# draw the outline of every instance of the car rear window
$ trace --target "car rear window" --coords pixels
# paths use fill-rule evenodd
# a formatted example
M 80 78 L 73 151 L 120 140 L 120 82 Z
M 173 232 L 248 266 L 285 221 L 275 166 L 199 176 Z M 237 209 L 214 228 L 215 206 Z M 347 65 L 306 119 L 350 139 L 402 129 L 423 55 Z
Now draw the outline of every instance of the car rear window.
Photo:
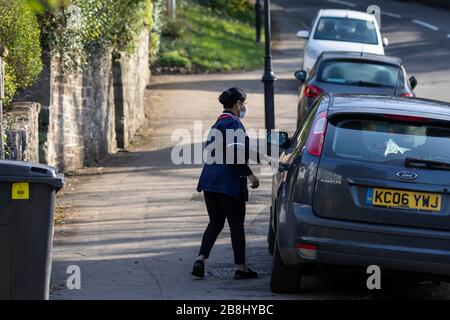
M 319 21 L 314 35 L 314 39 L 321 40 L 343 41 L 370 44 L 378 44 L 377 34 L 375 26 L 373 22 L 359 19 L 342 18 L 332 17 L 322 17 Z
M 403 74 L 400 68 L 393 65 L 368 62 L 333 60 L 323 62 L 318 73 L 318 81 L 328 83 L 359 86 L 370 87 L 384 87 L 395 88 L 399 84 L 403 84 Z
M 450 127 L 432 124 L 420 123 L 414 123 L 377 118 L 346 118 L 342 119 L 332 120 L 329 124 L 324 153 L 325 156 L 336 158 L 358 160 L 369 162 L 382 163 L 396 165 L 401 165 L 407 157 L 436 161 L 450 162 Z

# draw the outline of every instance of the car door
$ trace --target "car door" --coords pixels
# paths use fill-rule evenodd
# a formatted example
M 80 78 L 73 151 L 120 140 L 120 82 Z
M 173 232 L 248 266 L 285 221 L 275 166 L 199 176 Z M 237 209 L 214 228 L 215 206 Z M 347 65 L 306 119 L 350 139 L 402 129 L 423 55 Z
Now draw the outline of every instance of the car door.
M 297 131 L 292 140 L 291 146 L 282 153 L 280 157 L 280 166 L 277 172 L 274 176 L 275 185 L 277 186 L 277 193 L 275 207 L 277 213 L 284 211 L 282 207 L 288 202 L 290 190 L 293 184 L 291 184 L 298 172 L 298 163 L 301 159 L 308 136 L 316 114 L 322 104 L 328 104 L 329 98 L 326 96 L 319 99 L 314 105 Z

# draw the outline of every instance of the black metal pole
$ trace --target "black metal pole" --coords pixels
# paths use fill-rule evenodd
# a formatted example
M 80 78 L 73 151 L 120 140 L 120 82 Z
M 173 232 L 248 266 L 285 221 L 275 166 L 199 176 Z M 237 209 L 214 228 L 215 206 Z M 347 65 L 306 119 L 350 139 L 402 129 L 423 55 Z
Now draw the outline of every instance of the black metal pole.
M 274 83 L 276 80 L 273 70 L 272 64 L 271 41 L 271 33 L 270 10 L 270 0 L 264 0 L 265 26 L 265 65 L 264 74 L 262 78 L 262 82 L 264 83 L 265 115 L 265 124 L 266 130 L 271 130 L 275 128 L 274 99 Z
M 256 36 L 256 42 L 260 43 L 261 39 L 262 19 L 261 12 L 262 6 L 260 0 L 257 0 L 255 4 L 255 14 L 256 20 L 255 18 Z

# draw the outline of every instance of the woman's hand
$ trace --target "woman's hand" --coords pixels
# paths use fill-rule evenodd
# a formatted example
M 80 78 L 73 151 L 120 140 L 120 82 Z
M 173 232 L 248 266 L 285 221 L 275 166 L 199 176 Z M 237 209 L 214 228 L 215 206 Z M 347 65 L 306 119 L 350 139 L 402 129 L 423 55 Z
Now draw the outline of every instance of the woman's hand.
M 253 189 L 257 189 L 259 187 L 260 183 L 258 178 L 253 174 L 249 176 L 248 177 L 248 178 L 251 184 L 251 188 Z

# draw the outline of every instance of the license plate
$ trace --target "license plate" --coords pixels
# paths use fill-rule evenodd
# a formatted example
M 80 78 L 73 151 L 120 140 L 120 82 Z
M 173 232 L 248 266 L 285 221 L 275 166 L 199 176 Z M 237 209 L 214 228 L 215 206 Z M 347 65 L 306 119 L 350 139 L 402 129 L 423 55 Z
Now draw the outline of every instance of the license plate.
M 376 206 L 392 208 L 412 209 L 415 210 L 439 212 L 442 208 L 442 196 L 438 194 L 415 192 L 398 190 L 374 188 L 368 188 L 367 197 L 367 204 L 371 206 Z

